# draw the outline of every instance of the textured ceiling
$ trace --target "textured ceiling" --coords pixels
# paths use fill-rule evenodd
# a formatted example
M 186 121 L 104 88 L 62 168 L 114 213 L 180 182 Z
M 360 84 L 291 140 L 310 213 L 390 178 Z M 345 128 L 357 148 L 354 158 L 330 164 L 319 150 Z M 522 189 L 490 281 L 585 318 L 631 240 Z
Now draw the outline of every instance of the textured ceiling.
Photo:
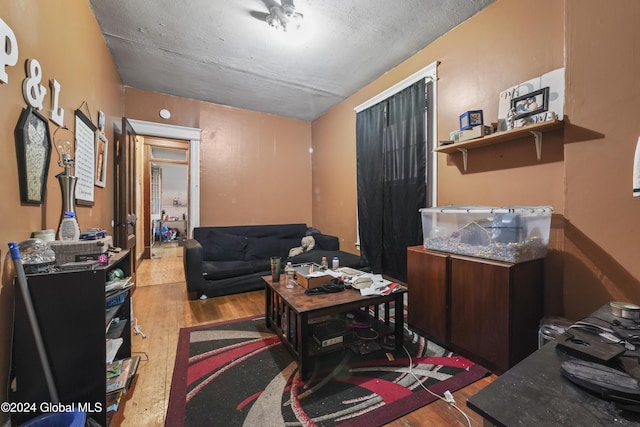
M 272 0 L 89 0 L 124 85 L 151 91 L 306 120 L 314 120 L 333 106 L 417 52 L 495 0 L 295 0 L 295 9 L 304 15 L 303 32 L 282 34 L 270 27 L 265 20 L 271 6 L 281 4 Z

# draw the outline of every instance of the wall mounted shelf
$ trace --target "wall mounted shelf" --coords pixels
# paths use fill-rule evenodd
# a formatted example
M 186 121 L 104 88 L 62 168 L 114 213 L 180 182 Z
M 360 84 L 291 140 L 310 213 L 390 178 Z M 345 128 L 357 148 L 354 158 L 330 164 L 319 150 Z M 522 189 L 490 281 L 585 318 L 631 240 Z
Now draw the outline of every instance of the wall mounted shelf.
M 444 145 L 434 149 L 434 152 L 450 154 L 460 152 L 463 156 L 463 161 L 464 171 L 467 172 L 467 165 L 468 151 L 474 149 L 484 147 L 495 144 L 508 142 L 526 137 L 533 134 L 536 149 L 537 159 L 541 159 L 543 133 L 561 129 L 564 127 L 564 121 L 560 120 L 552 120 L 541 123 L 529 125 L 511 130 L 496 133 L 480 138 L 462 142 Z

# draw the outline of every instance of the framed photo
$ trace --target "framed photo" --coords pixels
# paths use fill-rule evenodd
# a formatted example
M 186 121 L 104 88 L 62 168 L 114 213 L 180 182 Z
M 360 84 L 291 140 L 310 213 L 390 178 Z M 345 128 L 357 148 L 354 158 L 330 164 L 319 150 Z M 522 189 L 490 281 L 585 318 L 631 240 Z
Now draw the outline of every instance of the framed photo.
M 514 119 L 516 120 L 547 111 L 549 102 L 549 86 L 541 89 L 531 92 L 519 97 L 511 99 L 511 108 L 516 110 Z
M 25 203 L 40 204 L 44 202 L 51 152 L 51 140 L 48 122 L 34 107 L 28 107 L 23 109 L 14 132 L 16 147 L 21 201 Z
M 473 111 L 468 111 L 459 116 L 459 130 L 466 130 L 476 126 L 483 125 L 483 110 L 475 110 Z
M 106 184 L 107 156 L 108 152 L 108 141 L 106 137 L 102 131 L 98 130 L 95 133 L 95 185 L 104 188 Z

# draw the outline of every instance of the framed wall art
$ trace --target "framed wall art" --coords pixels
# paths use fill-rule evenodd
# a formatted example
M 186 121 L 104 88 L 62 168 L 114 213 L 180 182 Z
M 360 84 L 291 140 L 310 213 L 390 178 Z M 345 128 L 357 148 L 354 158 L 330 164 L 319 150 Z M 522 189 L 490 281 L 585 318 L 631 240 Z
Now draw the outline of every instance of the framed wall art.
M 106 184 L 107 157 L 108 151 L 108 141 L 104 133 L 99 128 L 95 134 L 95 178 L 95 185 L 104 188 Z
M 47 119 L 43 116 L 33 107 L 26 107 L 22 111 L 14 132 L 16 146 L 21 202 L 41 205 L 44 201 L 51 153 L 51 138 Z
M 75 136 L 76 140 L 75 155 L 75 175 L 78 179 L 75 191 L 76 202 L 78 205 L 93 206 L 94 202 L 95 160 L 95 135 L 97 128 L 84 113 L 79 110 L 75 110 Z
M 521 119 L 527 117 L 547 111 L 549 100 L 549 87 L 540 89 L 515 98 L 511 99 L 511 108 L 515 110 L 515 120 Z

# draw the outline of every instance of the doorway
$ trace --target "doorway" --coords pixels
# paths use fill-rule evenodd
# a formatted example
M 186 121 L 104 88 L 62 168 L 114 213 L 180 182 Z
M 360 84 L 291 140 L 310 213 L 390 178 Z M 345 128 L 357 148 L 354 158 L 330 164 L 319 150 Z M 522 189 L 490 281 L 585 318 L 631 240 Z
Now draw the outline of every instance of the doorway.
M 142 136 L 146 138 L 153 137 L 160 139 L 170 139 L 186 141 L 189 148 L 188 152 L 189 174 L 188 221 L 189 235 L 191 235 L 193 228 L 200 226 L 200 194 L 199 190 L 200 178 L 200 129 L 167 124 L 129 119 L 129 121 L 138 136 Z M 141 235 L 146 233 L 145 242 L 150 242 L 151 230 L 149 226 L 143 224 L 141 220 L 139 225 Z M 145 204 L 140 202 L 138 212 L 141 218 L 145 218 Z M 150 249 L 145 248 L 138 254 L 142 257 L 146 257 L 151 258 Z M 149 192 L 140 185 L 140 200 Z M 138 178 L 141 182 L 145 180 L 141 173 Z M 140 169 L 148 170 L 142 167 Z
M 144 183 L 144 209 L 144 226 L 145 258 L 159 258 L 180 256 L 184 242 L 189 236 L 189 148 L 188 141 L 181 141 L 144 137 L 144 143 L 145 171 L 143 179 Z

